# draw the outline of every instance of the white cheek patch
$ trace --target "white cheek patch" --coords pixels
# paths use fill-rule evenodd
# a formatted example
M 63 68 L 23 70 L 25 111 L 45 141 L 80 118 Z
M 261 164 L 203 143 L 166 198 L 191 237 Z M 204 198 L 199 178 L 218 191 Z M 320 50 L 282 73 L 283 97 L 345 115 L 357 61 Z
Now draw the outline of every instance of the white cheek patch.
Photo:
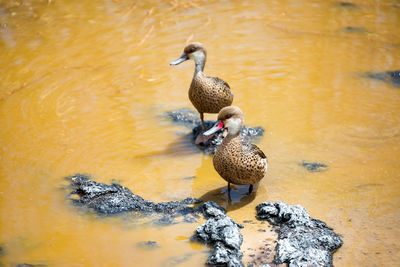
M 240 118 L 231 118 L 230 120 L 229 118 L 225 125 L 226 128 L 228 128 L 228 134 L 233 135 L 234 135 L 238 134 L 241 128 L 241 125 L 242 123 Z
M 190 54 L 189 53 L 189 58 L 192 59 L 197 60 L 195 59 L 200 60 L 204 60 L 205 56 L 203 52 L 199 51 L 195 51 L 197 52 L 194 52 Z

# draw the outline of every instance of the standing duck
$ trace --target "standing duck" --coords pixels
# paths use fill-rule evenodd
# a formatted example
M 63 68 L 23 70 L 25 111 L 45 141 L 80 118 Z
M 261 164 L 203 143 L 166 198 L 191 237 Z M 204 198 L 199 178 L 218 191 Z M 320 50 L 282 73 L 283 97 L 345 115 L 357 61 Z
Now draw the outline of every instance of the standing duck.
M 195 69 L 193 78 L 189 90 L 189 99 L 200 114 L 203 132 L 205 131 L 204 118 L 204 113 L 218 113 L 223 107 L 230 106 L 233 100 L 233 95 L 228 84 L 224 81 L 215 77 L 207 77 L 203 72 L 206 60 L 206 48 L 200 43 L 196 42 L 188 45 L 184 48 L 184 51 L 181 57 L 171 62 L 170 65 L 177 65 L 189 59 L 193 59 L 195 63 Z M 196 140 L 197 144 L 205 140 Z M 202 133 L 200 136 L 204 137 Z
M 228 195 L 230 195 L 230 183 L 241 185 L 249 184 L 249 194 L 252 192 L 254 184 L 258 183 L 265 175 L 267 170 L 267 158 L 260 148 L 253 144 L 247 143 L 242 141 L 240 135 L 244 120 L 244 115 L 240 108 L 234 106 L 230 106 L 221 109 L 218 115 L 218 121 L 212 128 L 203 134 L 207 136 L 210 135 L 223 128 L 225 137 L 216 152 L 213 158 L 213 163 L 214 167 L 221 177 L 228 182 Z

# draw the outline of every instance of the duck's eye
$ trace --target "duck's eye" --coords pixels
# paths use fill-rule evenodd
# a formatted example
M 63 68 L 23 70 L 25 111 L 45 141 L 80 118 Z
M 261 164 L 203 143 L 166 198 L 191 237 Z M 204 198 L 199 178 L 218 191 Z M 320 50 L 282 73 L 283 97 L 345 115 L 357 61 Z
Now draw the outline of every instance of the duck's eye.
M 228 119 L 232 117 L 234 115 L 232 114 L 227 114 L 226 117 L 226 119 Z

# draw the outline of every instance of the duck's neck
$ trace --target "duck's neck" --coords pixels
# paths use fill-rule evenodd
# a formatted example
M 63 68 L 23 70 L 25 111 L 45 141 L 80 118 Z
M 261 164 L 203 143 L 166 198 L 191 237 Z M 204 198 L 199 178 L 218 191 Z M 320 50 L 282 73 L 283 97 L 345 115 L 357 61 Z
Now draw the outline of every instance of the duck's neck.
M 228 143 L 234 140 L 239 140 L 240 142 L 240 133 L 242 128 L 243 122 L 244 121 L 240 118 L 231 118 L 226 122 L 225 126 L 228 131 L 227 135 L 224 139 L 223 141 L 224 143 Z
M 199 51 L 200 52 L 196 52 L 192 55 L 195 63 L 195 70 L 194 75 L 196 76 L 198 74 L 203 72 L 206 60 L 206 56 L 203 52 Z
M 238 134 L 232 135 L 233 134 L 228 134 L 223 140 L 221 144 L 222 145 L 226 146 L 227 145 L 231 143 L 240 142 L 241 140 L 239 132 Z

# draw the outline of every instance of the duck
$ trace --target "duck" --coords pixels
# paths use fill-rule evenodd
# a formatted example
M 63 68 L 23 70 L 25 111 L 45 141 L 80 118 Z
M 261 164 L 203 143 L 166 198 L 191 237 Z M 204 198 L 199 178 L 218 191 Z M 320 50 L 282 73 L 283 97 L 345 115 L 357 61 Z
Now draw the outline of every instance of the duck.
M 204 74 L 204 70 L 207 54 L 206 48 L 199 42 L 189 43 L 185 48 L 182 55 L 177 59 L 169 63 L 172 67 L 190 59 L 194 60 L 195 64 L 195 68 L 194 73 L 188 93 L 190 101 L 199 113 L 202 127 L 202 133 L 198 136 L 202 137 L 203 133 L 206 129 L 204 122 L 204 113 L 218 113 L 223 108 L 232 104 L 234 96 L 227 82 L 217 77 L 209 77 Z M 197 144 L 205 140 L 196 140 Z
M 214 126 L 203 134 L 207 136 L 211 135 L 222 129 L 224 138 L 213 157 L 213 164 L 215 169 L 222 178 L 228 182 L 228 195 L 230 196 L 231 187 L 230 184 L 243 185 L 249 184 L 248 194 L 250 195 L 253 190 L 253 185 L 257 184 L 266 174 L 268 165 L 268 161 L 266 156 L 260 148 L 253 144 L 245 142 L 241 139 L 240 134 L 244 121 L 244 115 L 241 109 L 236 106 L 229 106 L 221 109 L 218 115 L 218 120 Z

